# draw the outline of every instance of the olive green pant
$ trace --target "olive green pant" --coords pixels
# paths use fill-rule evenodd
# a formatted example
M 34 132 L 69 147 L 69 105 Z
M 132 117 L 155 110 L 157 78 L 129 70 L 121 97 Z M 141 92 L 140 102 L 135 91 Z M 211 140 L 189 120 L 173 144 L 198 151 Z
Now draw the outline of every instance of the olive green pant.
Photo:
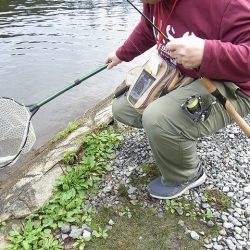
M 230 116 L 220 103 L 211 104 L 216 100 L 205 88 L 199 79 L 186 86 L 177 89 L 151 103 L 144 111 L 143 114 L 138 113 L 127 101 L 126 94 L 114 99 L 112 107 L 114 118 L 127 125 L 139 128 L 144 128 L 157 165 L 162 175 L 164 181 L 172 185 L 180 184 L 193 178 L 197 174 L 199 160 L 196 147 L 197 139 L 210 135 L 222 128 L 233 122 Z M 231 101 L 239 114 L 243 117 L 250 113 L 250 98 L 245 95 L 232 83 L 228 83 L 215 82 L 217 87 L 223 95 Z M 207 107 L 210 106 L 211 108 L 208 118 L 204 121 L 194 122 L 181 107 L 181 104 L 185 102 L 192 95 L 199 95 Z

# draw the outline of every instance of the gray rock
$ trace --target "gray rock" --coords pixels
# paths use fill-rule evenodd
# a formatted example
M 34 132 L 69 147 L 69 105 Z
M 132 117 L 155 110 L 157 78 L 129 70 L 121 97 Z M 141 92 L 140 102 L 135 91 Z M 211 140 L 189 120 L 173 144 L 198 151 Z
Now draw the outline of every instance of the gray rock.
M 128 194 L 132 194 L 136 192 L 137 188 L 133 187 L 130 187 L 128 190 Z
M 199 234 L 198 235 L 195 231 L 191 231 L 190 234 L 191 238 L 195 240 L 199 240 L 200 237 Z
M 245 193 L 246 193 L 250 194 L 250 184 L 249 184 L 245 187 L 243 188 L 245 189 L 243 189 Z
M 221 217 L 224 222 L 227 222 L 228 221 L 228 217 L 227 216 L 223 214 Z
M 222 250 L 225 248 L 223 246 L 217 243 L 216 242 L 213 246 L 214 249 L 217 250 Z
M 232 197 L 235 195 L 234 192 L 229 192 L 228 191 L 227 196 L 231 198 Z
M 229 222 L 224 222 L 223 225 L 224 228 L 229 229 L 234 227 L 234 224 Z
M 71 231 L 71 228 L 69 224 L 63 224 L 61 227 L 61 229 L 62 233 L 67 234 Z
M 91 238 L 91 232 L 90 232 L 87 230 L 83 230 L 82 235 L 83 238 L 87 240 Z
M 213 243 L 209 243 L 211 244 L 205 244 L 204 247 L 208 249 L 211 249 L 213 247 Z
M 136 200 L 137 198 L 137 196 L 133 194 L 129 194 L 128 197 L 132 200 Z
M 128 214 L 128 218 L 132 218 L 132 213 L 130 212 L 128 212 L 127 216 Z
M 225 229 L 223 227 L 219 232 L 220 235 L 225 236 L 227 235 L 227 233 Z
M 236 245 L 234 245 L 234 243 L 229 239 L 224 240 L 226 241 L 227 245 L 230 250 L 235 250 L 236 249 Z
M 221 241 L 223 237 L 220 235 L 217 237 L 217 242 L 220 242 Z
M 182 208 L 181 207 L 177 207 L 176 210 L 176 211 L 179 215 L 183 215 L 184 212 Z
M 207 222 L 207 224 L 209 227 L 213 227 L 214 226 L 214 222 L 210 220 Z
M 63 241 L 69 237 L 69 235 L 67 234 L 62 234 L 61 238 L 62 238 Z
M 179 220 L 178 223 L 178 225 L 182 226 L 180 227 L 185 227 L 185 224 L 183 220 Z
M 82 224 L 82 230 L 86 230 L 91 231 L 90 227 L 88 227 L 90 226 L 86 224 Z
M 227 186 L 223 187 L 222 191 L 223 189 L 223 192 L 229 192 L 230 190 L 231 189 Z
M 244 214 L 246 218 L 250 217 L 250 206 L 249 206 L 245 209 Z
M 248 234 L 249 232 L 248 228 L 246 226 L 242 226 L 244 227 L 241 227 L 243 233 Z
M 234 225 L 235 226 L 242 226 L 241 222 L 238 222 L 240 221 L 235 218 L 231 216 L 230 215 L 229 219 Z
M 82 233 L 83 232 L 82 228 L 78 228 L 74 226 L 73 228 L 71 227 L 72 228 L 70 234 L 69 235 L 70 237 L 75 239 L 79 237 Z
M 114 222 L 111 218 L 108 223 L 109 225 L 113 226 L 114 224 Z
M 216 212 L 213 212 L 214 217 L 216 218 L 220 218 L 221 215 L 220 214 L 218 211 L 214 211 Z
M 244 205 L 249 205 L 250 203 L 250 199 L 248 198 L 246 199 L 245 199 L 240 203 Z
M 241 235 L 242 231 L 243 230 L 239 227 L 235 227 L 234 229 L 237 234 Z
M 246 246 L 247 245 L 246 241 L 238 240 L 238 243 L 242 246 Z
M 239 209 L 240 205 L 239 203 L 239 207 L 236 207 L 235 210 L 239 215 L 243 214 L 244 212 L 240 207 Z
M 205 209 L 210 208 L 210 204 L 208 203 L 203 203 L 202 205 L 202 209 L 203 208 Z
M 107 185 L 107 186 L 103 188 L 103 192 L 106 193 L 110 192 L 112 189 L 112 185 Z
M 209 239 L 205 238 L 207 239 L 204 239 L 204 243 L 206 244 L 210 244 L 211 243 Z
M 240 236 L 242 235 L 240 235 L 236 233 L 235 232 L 234 237 L 236 240 L 242 240 L 244 239 Z

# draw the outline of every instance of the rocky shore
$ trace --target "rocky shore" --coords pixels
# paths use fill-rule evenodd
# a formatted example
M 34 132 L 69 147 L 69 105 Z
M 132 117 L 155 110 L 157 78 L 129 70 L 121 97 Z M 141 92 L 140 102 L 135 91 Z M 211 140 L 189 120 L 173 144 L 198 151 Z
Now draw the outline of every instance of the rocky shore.
M 216 224 L 220 227 L 219 234 L 216 238 L 205 240 L 204 248 L 220 250 L 225 249 L 235 250 L 250 249 L 250 161 L 250 139 L 246 138 L 239 128 L 234 124 L 219 132 L 212 136 L 204 138 L 198 141 L 198 151 L 204 168 L 208 177 L 205 183 L 200 187 L 189 191 L 184 197 L 193 201 L 197 206 L 205 209 L 209 208 L 216 219 Z M 123 184 L 127 187 L 129 199 L 131 203 L 136 203 L 139 197 L 144 199 L 144 208 L 156 207 L 160 216 L 163 209 L 161 205 L 163 202 L 149 197 L 146 190 L 146 184 L 139 189 L 131 184 L 131 175 L 145 175 L 141 168 L 142 163 L 154 163 L 147 139 L 143 130 L 137 129 L 123 133 L 124 138 L 124 142 L 118 152 L 116 159 L 112 162 L 113 170 L 111 174 L 102 183 L 102 190 L 97 197 L 92 197 L 89 201 L 90 206 L 96 206 L 105 204 L 112 207 L 120 202 L 117 194 L 119 185 Z M 218 189 L 231 200 L 231 207 L 223 211 L 217 210 L 210 205 L 208 199 L 205 194 L 205 191 Z M 179 222 L 184 228 L 186 232 L 195 240 L 203 236 L 199 232 L 195 232 L 185 227 L 181 220 Z M 210 220 L 206 223 L 211 227 L 215 223 Z M 180 209 L 179 214 L 184 213 Z M 248 116 L 248 124 L 250 120 Z

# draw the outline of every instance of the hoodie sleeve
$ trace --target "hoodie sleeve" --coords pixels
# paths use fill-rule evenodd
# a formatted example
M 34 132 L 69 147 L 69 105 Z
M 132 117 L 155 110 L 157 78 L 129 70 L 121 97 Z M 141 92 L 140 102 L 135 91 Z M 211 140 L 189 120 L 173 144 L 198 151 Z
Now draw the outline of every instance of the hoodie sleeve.
M 212 79 L 233 81 L 234 82 L 246 82 L 250 80 L 250 7 L 249 0 L 231 0 L 228 5 L 222 18 L 219 36 L 219 40 L 206 40 L 205 43 L 204 53 L 202 63 L 200 67 L 199 74 L 202 76 L 206 76 Z
M 124 43 L 116 52 L 117 57 L 121 60 L 127 62 L 132 60 L 137 56 L 138 56 L 155 45 L 156 43 L 153 33 L 153 29 L 149 23 L 148 23 L 144 17 L 141 17 L 141 19 L 139 23 L 135 28 L 128 38 Z M 148 18 L 152 19 L 152 13 L 150 13 L 150 6 L 144 3 L 143 8 L 143 12 Z

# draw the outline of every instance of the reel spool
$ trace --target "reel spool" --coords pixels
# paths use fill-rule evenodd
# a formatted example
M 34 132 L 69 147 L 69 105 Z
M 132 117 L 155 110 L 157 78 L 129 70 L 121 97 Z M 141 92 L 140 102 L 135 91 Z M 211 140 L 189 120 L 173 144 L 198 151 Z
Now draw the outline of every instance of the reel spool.
M 189 97 L 181 106 L 181 107 L 188 115 L 194 122 L 203 121 L 205 121 L 208 116 L 210 112 L 211 106 L 207 107 L 202 100 L 200 96 L 192 95 L 194 96 Z

